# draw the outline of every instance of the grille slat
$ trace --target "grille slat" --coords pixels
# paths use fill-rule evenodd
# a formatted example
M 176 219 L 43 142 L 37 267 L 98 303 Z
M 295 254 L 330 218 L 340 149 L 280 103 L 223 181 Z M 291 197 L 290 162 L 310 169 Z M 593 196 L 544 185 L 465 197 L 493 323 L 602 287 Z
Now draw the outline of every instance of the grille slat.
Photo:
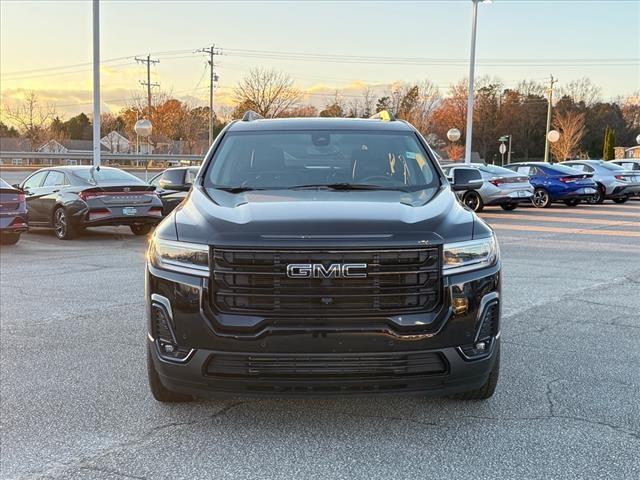
M 206 371 L 208 375 L 222 377 L 226 376 L 268 379 L 294 379 L 298 378 L 308 380 L 315 378 L 351 378 L 358 379 L 363 377 L 410 376 L 441 374 L 447 372 L 447 364 L 440 353 L 424 352 L 410 352 L 408 353 L 393 353 L 382 355 L 334 354 L 319 354 L 313 355 L 291 354 L 257 355 L 221 353 L 212 355 L 207 365 Z
M 314 250 L 259 250 L 214 248 L 212 254 L 212 277 L 211 302 L 218 311 L 229 313 L 246 313 L 282 316 L 306 314 L 326 315 L 331 314 L 347 315 L 396 314 L 434 311 L 441 299 L 441 270 L 439 248 L 431 247 L 418 249 L 348 250 L 324 249 Z M 286 273 L 288 264 L 330 264 L 367 263 L 366 278 L 289 278 Z

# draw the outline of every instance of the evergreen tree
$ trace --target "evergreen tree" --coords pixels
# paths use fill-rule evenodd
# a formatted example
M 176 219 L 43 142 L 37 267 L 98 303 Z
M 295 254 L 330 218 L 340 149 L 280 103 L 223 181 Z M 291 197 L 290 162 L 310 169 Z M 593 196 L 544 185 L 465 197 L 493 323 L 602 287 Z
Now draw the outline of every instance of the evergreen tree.
M 615 155 L 614 151 L 615 143 L 615 131 L 607 126 L 605 132 L 603 151 L 603 160 L 610 160 L 614 159 Z

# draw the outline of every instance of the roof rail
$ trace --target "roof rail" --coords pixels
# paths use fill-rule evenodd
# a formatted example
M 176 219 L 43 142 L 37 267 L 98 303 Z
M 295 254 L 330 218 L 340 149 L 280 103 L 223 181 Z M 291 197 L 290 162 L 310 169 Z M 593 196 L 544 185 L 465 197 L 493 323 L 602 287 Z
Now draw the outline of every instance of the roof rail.
M 264 119 L 264 117 L 256 112 L 251 110 L 247 110 L 244 114 L 242 118 L 242 121 L 248 122 L 253 121 L 259 119 Z
M 371 119 L 377 119 L 385 121 L 395 121 L 396 119 L 394 115 L 388 111 L 386 110 L 381 110 L 381 111 L 369 117 Z

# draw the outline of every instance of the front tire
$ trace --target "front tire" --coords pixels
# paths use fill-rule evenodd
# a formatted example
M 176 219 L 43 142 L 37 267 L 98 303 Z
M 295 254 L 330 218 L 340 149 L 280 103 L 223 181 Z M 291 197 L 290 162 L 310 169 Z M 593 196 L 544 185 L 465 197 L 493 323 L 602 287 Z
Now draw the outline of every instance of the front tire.
M 470 191 L 465 193 L 462 199 L 463 204 L 473 211 L 478 213 L 483 210 L 484 206 L 482 199 L 479 194 L 475 191 Z
M 499 377 L 500 361 L 500 350 L 498 349 L 494 365 L 485 384 L 477 389 L 452 395 L 451 398 L 458 400 L 486 400 L 492 397 L 496 389 Z
M 15 244 L 19 241 L 20 235 L 19 233 L 3 233 L 5 234 L 0 234 L 0 244 L 3 245 L 13 245 Z
M 152 228 L 152 226 L 148 224 L 144 225 L 139 225 L 133 224 L 135 225 L 130 225 L 130 228 L 133 234 L 137 236 L 143 236 L 148 235 Z
M 537 188 L 534 192 L 532 199 L 533 205 L 537 208 L 548 208 L 551 206 L 552 202 L 551 198 L 548 192 L 543 188 Z
M 58 239 L 65 240 L 70 240 L 74 238 L 78 235 L 78 228 L 74 225 L 73 225 L 67 212 L 64 207 L 57 207 L 53 214 L 53 224 L 55 233 Z
M 614 203 L 619 204 L 621 204 L 626 203 L 629 199 L 629 197 L 620 197 L 618 198 L 614 198 L 612 199 Z
M 562 202 L 569 207 L 575 207 L 582 202 L 581 201 L 580 199 L 571 199 L 569 200 L 565 200 Z
M 506 204 L 501 204 L 502 209 L 506 211 L 512 211 L 516 209 L 518 205 L 515 203 L 504 203 Z
M 154 365 L 151 350 L 151 345 L 147 340 L 147 368 L 149 388 L 155 400 L 165 403 L 179 403 L 188 402 L 193 400 L 192 396 L 183 394 L 169 390 L 162 383 L 158 373 Z

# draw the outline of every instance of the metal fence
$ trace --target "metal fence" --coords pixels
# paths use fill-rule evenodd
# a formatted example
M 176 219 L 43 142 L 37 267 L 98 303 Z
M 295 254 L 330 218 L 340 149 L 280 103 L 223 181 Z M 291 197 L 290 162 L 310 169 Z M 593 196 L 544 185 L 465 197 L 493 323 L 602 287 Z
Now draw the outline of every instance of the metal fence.
M 89 151 L 85 152 L 52 153 L 38 152 L 16 152 L 0 151 L 0 166 L 14 166 L 18 167 L 27 166 L 76 165 L 90 165 L 93 161 L 93 152 Z M 164 167 L 178 165 L 199 165 L 203 159 L 202 155 L 140 154 L 108 153 L 101 151 L 101 164 L 111 166 L 142 167 L 149 167 L 153 166 Z

